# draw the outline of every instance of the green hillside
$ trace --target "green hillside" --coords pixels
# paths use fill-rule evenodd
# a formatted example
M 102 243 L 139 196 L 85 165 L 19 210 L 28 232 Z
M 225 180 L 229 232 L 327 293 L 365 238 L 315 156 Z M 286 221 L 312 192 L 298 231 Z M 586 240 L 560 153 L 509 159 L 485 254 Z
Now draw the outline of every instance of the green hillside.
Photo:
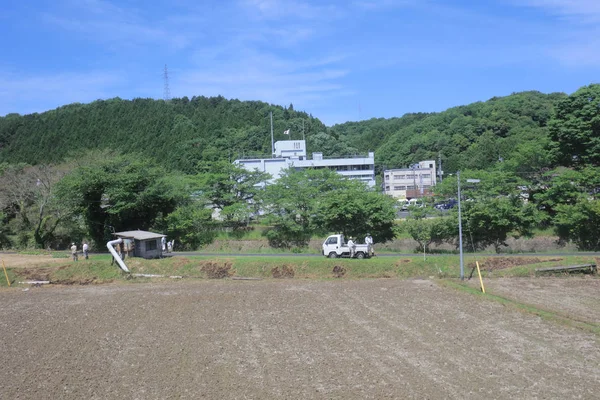
M 504 97 L 496 97 L 484 102 L 479 102 L 452 108 L 440 113 L 424 114 L 407 114 L 401 118 L 383 119 L 374 119 L 357 123 L 347 123 L 334 126 L 329 130 L 340 136 L 345 136 L 355 146 L 365 147 L 369 142 L 376 145 L 376 160 L 380 167 L 393 168 L 402 167 L 426 159 L 437 159 L 441 154 L 444 170 L 452 172 L 461 169 L 489 169 L 501 160 L 508 169 L 527 171 L 549 166 L 551 159 L 543 157 L 550 142 L 547 124 L 552 116 L 556 102 L 567 96 L 561 93 L 548 95 L 537 92 L 523 92 Z
M 293 111 L 293 106 L 286 108 L 256 101 L 227 100 L 222 97 L 201 97 L 174 99 L 168 103 L 161 100 L 145 99 L 123 100 L 118 98 L 98 101 L 88 104 L 73 104 L 43 113 L 21 116 L 12 114 L 0 119 L 0 162 L 51 163 L 56 163 L 68 156 L 76 159 L 79 153 L 91 149 L 111 149 L 126 154 L 135 152 L 155 160 L 167 168 L 191 172 L 198 161 L 232 160 L 240 156 L 255 154 L 269 154 L 271 144 L 269 112 L 273 112 L 275 140 L 284 138 L 283 131 L 290 128 L 294 138 L 301 138 L 303 122 L 306 137 L 327 129 L 320 121 L 302 112 Z
M 72 104 L 39 114 L 23 115 L 12 114 L 0 118 L 0 162 L 17 163 L 58 163 L 67 157 L 76 158 L 88 149 L 110 149 L 126 154 L 135 152 L 158 162 L 169 169 L 192 172 L 199 161 L 231 160 L 244 156 L 269 154 L 271 142 L 269 112 L 273 111 L 275 140 L 291 138 L 282 132 L 291 128 L 293 138 L 302 138 L 303 125 L 309 153 L 320 150 L 326 156 L 342 156 L 376 151 L 377 168 L 402 167 L 421 160 L 442 157 L 443 168 L 450 173 L 460 168 L 485 169 L 503 160 L 509 168 L 528 170 L 547 166 L 551 161 L 543 156 L 549 143 L 547 124 L 557 101 L 567 95 L 524 92 L 453 108 L 439 113 L 407 114 L 399 118 L 379 119 L 346 123 L 328 127 L 307 113 L 295 111 L 292 106 L 282 107 L 256 101 L 228 100 L 222 97 L 199 97 L 175 99 L 167 103 L 161 100 L 145 99 L 123 100 L 118 98 L 85 104 Z

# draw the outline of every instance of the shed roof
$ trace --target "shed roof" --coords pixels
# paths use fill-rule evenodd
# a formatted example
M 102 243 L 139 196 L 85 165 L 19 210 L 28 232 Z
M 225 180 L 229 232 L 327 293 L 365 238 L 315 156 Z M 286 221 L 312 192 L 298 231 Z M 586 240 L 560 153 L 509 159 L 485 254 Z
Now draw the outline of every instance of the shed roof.
M 130 231 L 118 232 L 114 233 L 114 235 L 120 238 L 132 238 L 136 240 L 144 240 L 155 239 L 165 237 L 167 236 L 162 234 L 146 231 L 139 230 Z

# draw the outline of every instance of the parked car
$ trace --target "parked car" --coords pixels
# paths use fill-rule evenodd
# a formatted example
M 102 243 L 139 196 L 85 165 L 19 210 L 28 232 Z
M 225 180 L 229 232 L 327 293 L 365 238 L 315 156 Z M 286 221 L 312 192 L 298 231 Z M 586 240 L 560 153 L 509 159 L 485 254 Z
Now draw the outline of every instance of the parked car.
M 445 202 L 439 203 L 435 205 L 435 208 L 441 210 L 448 210 L 456 206 L 458 202 L 456 201 L 458 200 L 451 199 Z

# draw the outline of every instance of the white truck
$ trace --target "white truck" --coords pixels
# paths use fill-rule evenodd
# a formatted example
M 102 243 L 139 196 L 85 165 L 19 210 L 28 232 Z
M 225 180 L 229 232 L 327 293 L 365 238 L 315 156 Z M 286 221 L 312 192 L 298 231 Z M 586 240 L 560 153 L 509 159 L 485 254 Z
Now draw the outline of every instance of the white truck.
M 322 246 L 322 254 L 327 257 L 331 258 L 346 257 L 350 257 L 350 250 L 342 234 L 336 234 L 328 237 L 324 242 Z M 370 244 L 359 244 L 355 243 L 355 251 L 354 258 L 360 259 L 369 258 L 371 253 Z

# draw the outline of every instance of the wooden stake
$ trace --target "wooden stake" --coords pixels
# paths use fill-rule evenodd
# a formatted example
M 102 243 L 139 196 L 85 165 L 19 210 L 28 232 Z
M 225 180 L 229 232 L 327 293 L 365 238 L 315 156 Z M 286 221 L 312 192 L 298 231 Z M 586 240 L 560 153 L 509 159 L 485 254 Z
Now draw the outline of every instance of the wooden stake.
M 4 272 L 8 286 L 10 287 L 11 285 L 10 281 L 8 277 L 4 261 L 3 259 L 2 262 Z
M 484 285 L 482 279 L 482 278 L 478 261 L 476 261 L 476 264 L 479 277 L 481 288 L 482 292 L 485 293 L 485 290 Z

